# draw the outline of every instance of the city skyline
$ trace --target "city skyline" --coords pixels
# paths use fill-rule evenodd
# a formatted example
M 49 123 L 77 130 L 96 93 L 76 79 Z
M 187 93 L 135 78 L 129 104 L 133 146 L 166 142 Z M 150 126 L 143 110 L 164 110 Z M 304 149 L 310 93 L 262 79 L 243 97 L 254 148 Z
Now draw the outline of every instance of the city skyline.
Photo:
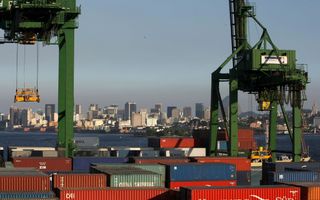
M 228 2 L 204 0 L 200 2 L 189 0 L 183 0 L 171 1 L 167 0 L 151 2 L 147 0 L 128 1 L 107 0 L 102 2 L 90 2 L 82 0 L 77 2 L 83 7 L 79 28 L 76 32 L 75 67 L 75 102 L 84 105 L 89 105 L 92 101 L 101 104 L 108 102 L 122 105 L 129 99 L 134 99 L 137 104 L 151 107 L 153 103 L 159 101 L 167 105 L 174 104 L 180 107 L 191 105 L 196 102 L 210 103 L 210 74 L 231 53 L 228 7 Z M 307 87 L 308 102 L 304 106 L 309 109 L 315 100 L 319 104 L 320 94 L 316 90 L 320 80 L 316 76 L 320 73 L 317 67 L 317 51 L 319 44 L 317 37 L 320 28 L 315 25 L 320 14 L 317 12 L 320 2 L 315 0 L 305 2 L 288 0 L 278 1 L 256 1 L 257 16 L 269 30 L 272 38 L 279 48 L 297 50 L 298 62 L 308 64 L 309 75 L 312 82 Z M 58 52 L 56 46 L 40 47 L 40 64 L 39 85 L 40 97 L 43 103 L 36 105 L 32 104 L 32 107 L 43 107 L 45 103 L 52 103 L 57 105 L 57 81 Z M 15 91 L 15 45 L 4 44 L 0 46 L 0 53 L 7 56 L 2 63 L 3 77 L 1 81 L 2 88 L 0 100 L 0 111 L 5 112 L 7 108 L 13 105 L 13 98 Z M 28 86 L 33 87 L 35 79 L 35 46 L 27 46 L 28 57 L 27 62 L 28 72 L 26 76 Z M 249 106 L 248 97 L 239 97 L 244 111 Z M 252 31 L 249 38 L 253 39 L 258 35 L 255 26 L 251 24 Z M 226 96 L 227 85 L 222 85 L 222 96 Z M 286 15 L 282 10 L 290 5 L 290 9 L 286 9 Z M 306 13 L 298 16 L 297 13 Z

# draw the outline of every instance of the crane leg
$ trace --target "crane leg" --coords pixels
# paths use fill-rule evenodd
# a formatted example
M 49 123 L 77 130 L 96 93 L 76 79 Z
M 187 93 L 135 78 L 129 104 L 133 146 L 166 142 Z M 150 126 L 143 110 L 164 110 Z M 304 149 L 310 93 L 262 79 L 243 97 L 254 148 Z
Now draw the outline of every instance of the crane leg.
M 271 106 L 271 108 L 269 118 L 269 149 L 271 152 L 272 158 L 271 156 L 272 162 L 274 162 L 276 161 L 276 152 L 275 152 L 277 148 L 277 106 L 278 106 L 276 101 L 272 101 Z

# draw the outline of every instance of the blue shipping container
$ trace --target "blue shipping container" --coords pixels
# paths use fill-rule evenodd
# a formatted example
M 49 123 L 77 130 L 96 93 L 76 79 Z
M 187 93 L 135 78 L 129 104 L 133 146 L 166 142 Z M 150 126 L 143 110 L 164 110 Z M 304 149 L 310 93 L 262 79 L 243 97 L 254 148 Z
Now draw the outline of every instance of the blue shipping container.
M 128 162 L 128 158 L 107 157 L 73 157 L 73 171 L 78 172 L 90 172 L 90 164 L 93 163 L 126 163 Z
M 284 162 L 274 163 L 264 162 L 262 168 L 264 173 L 265 172 L 273 172 L 284 171 L 287 169 L 285 168 L 295 169 L 300 170 L 298 169 L 305 170 L 311 170 L 309 171 L 319 170 L 320 168 L 320 162 Z
M 267 184 L 272 184 L 276 182 L 316 182 L 320 181 L 319 173 L 317 172 L 302 172 L 304 171 L 297 172 L 289 171 L 285 171 L 283 172 L 269 172 L 268 175 L 268 180 Z
M 56 195 L 52 192 L 0 192 L 0 199 L 43 199 L 56 197 L 54 196 Z
M 215 180 L 236 180 L 236 170 L 235 165 L 230 164 L 218 163 L 187 163 L 185 164 L 177 164 L 167 165 L 166 168 L 166 177 L 168 181 L 194 181 Z

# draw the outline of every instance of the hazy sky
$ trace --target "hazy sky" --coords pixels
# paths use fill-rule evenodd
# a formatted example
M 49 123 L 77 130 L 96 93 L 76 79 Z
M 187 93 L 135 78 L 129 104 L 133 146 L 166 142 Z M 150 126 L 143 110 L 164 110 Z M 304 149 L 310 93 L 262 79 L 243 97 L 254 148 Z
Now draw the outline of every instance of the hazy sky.
M 76 103 L 82 104 L 86 108 L 89 103 L 97 103 L 101 105 L 118 104 L 122 107 L 126 101 L 135 101 L 139 107 L 150 107 L 159 102 L 165 105 L 193 106 L 195 102 L 203 102 L 208 106 L 210 101 L 210 73 L 216 69 L 231 52 L 228 1 L 224 0 L 115 0 L 92 1 L 82 0 L 78 2 L 82 9 L 82 13 L 79 19 L 80 28 L 76 30 L 75 63 L 75 91 Z M 308 108 L 314 101 L 319 102 L 320 71 L 318 66 L 320 55 L 319 25 L 320 14 L 318 10 L 320 6 L 320 0 L 270 0 L 266 1 L 256 0 L 256 11 L 258 17 L 268 29 L 274 41 L 279 48 L 297 50 L 298 63 L 308 63 L 309 74 L 312 83 L 308 85 Z M 40 47 L 40 93 L 43 104 L 35 105 L 41 107 L 46 103 L 57 103 L 58 67 L 58 50 L 57 46 Z M 16 45 L 5 44 L 0 46 L 1 68 L 1 79 L 0 112 L 8 112 L 8 107 L 13 104 L 13 98 L 15 90 L 15 65 Z M 36 76 L 35 71 L 36 48 L 32 46 L 27 48 L 26 82 L 29 87 L 34 86 Z M 253 40 L 259 36 L 259 28 L 251 22 L 250 27 L 250 38 Z M 19 83 L 23 87 L 23 59 L 21 55 L 20 64 Z M 251 106 L 251 102 L 246 94 L 241 100 L 243 107 Z M 221 91 L 226 95 L 226 86 Z M 22 56 L 23 47 L 19 48 Z

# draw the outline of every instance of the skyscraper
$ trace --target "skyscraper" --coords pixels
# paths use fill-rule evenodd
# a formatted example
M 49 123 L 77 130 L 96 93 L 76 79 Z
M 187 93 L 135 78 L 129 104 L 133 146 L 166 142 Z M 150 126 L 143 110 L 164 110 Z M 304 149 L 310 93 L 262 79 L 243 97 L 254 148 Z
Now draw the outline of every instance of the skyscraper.
M 162 104 L 161 103 L 157 103 L 156 105 L 155 103 L 155 110 L 156 110 L 160 113 L 162 110 Z
M 130 120 L 131 118 L 132 113 L 136 112 L 137 109 L 136 104 L 137 103 L 131 102 L 127 102 L 125 105 L 125 106 L 124 120 Z
M 49 122 L 54 121 L 54 120 L 55 104 L 45 104 L 45 117 L 46 117 L 45 119 Z
M 168 106 L 167 109 L 167 116 L 168 118 L 172 117 L 172 110 L 178 108 L 175 106 Z
M 184 107 L 183 110 L 183 116 L 187 118 L 191 118 L 192 112 L 192 111 L 191 107 Z
M 195 106 L 195 116 L 201 119 L 203 119 L 204 115 L 204 107 L 203 103 L 196 103 Z
M 82 106 L 80 104 L 76 104 L 75 109 L 75 114 L 81 115 L 82 113 Z

